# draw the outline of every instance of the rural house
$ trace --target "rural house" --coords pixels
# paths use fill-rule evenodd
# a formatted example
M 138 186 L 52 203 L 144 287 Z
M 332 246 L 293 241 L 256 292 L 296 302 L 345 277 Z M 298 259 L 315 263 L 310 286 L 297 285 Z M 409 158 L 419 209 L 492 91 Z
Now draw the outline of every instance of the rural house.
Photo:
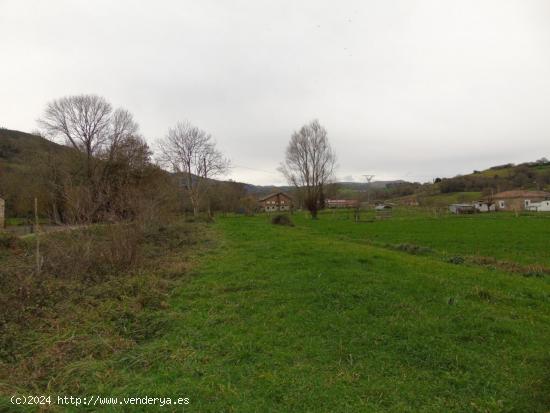
M 5 202 L 1 197 L 0 199 L 0 229 L 4 228 L 5 220 Z
M 327 199 L 325 203 L 328 208 L 356 208 L 359 206 L 359 202 L 357 200 L 337 199 Z
M 278 211 L 288 211 L 292 209 L 293 203 L 292 198 L 288 195 L 282 192 L 278 192 L 269 195 L 265 197 L 259 199 L 260 208 L 265 212 Z
M 532 203 L 540 203 L 543 201 L 550 200 L 550 193 L 543 191 L 515 190 L 510 191 L 506 191 L 495 194 L 493 198 L 496 203 L 497 209 L 502 210 L 509 210 L 513 211 L 524 210 L 529 210 Z
M 544 212 L 550 212 L 550 200 L 544 200 L 546 201 L 536 202 L 530 202 L 527 208 L 529 211 Z

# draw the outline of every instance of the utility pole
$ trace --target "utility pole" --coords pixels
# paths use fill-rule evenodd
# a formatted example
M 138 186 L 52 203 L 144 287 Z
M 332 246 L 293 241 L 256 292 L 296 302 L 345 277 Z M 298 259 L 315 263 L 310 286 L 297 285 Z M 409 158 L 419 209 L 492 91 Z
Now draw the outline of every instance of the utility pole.
M 371 205 L 370 204 L 370 184 L 372 180 L 375 176 L 374 174 L 366 174 L 362 175 L 364 176 L 367 182 L 367 204 Z

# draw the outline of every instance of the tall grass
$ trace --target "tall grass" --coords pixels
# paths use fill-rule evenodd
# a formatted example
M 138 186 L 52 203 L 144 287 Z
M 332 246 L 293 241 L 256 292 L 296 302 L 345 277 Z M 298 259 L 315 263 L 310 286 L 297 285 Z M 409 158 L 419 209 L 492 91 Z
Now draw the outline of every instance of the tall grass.
M 0 384 L 0 393 L 26 389 L 62 388 L 76 390 L 79 381 L 68 380 L 66 366 L 80 360 L 100 360 L 132 347 L 156 336 L 167 329 L 173 316 L 166 308 L 166 300 L 173 288 L 186 279 L 188 271 L 187 258 L 207 233 L 203 224 L 178 222 L 165 225 L 110 224 L 44 235 L 42 248 L 43 262 L 40 274 L 36 274 L 32 238 L 19 239 L 8 235 L 0 235 Z

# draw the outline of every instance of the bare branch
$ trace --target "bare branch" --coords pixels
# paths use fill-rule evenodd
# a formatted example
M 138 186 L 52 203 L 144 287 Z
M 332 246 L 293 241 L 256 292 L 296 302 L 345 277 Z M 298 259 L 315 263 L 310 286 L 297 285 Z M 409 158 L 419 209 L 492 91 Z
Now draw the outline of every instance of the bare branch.
M 210 179 L 226 172 L 229 162 L 216 148 L 211 135 L 187 122 L 180 122 L 169 130 L 167 136 L 159 142 L 160 160 L 163 165 L 170 168 L 174 171 L 183 175 L 184 185 L 193 206 L 194 214 L 198 214 L 200 203 Z

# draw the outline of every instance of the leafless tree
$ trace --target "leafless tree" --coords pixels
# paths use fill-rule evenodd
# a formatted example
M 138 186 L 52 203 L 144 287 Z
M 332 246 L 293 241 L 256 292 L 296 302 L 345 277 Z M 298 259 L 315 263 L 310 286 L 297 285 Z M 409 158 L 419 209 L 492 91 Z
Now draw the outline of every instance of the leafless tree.
M 93 172 L 93 159 L 100 154 L 111 153 L 127 138 L 137 134 L 138 126 L 129 112 L 123 109 L 113 110 L 112 106 L 105 98 L 95 95 L 78 95 L 69 96 L 54 100 L 47 105 L 43 115 L 38 121 L 44 131 L 45 135 L 55 140 L 64 139 L 67 144 L 86 156 L 86 172 L 90 177 Z
M 140 174 L 149 172 L 151 166 L 150 159 L 151 153 L 145 141 L 139 134 L 138 126 L 130 112 L 121 108 L 114 110 L 105 98 L 94 95 L 79 95 L 60 98 L 48 103 L 39 124 L 47 137 L 53 140 L 62 140 L 75 151 L 63 153 L 63 157 L 55 162 L 71 160 L 70 165 L 65 165 L 65 175 L 57 173 L 55 207 L 65 204 L 68 210 L 66 215 L 72 221 L 86 222 L 86 221 L 123 218 L 130 215 L 129 209 L 134 199 L 130 200 L 131 191 L 140 186 Z M 83 176 L 77 171 L 84 171 Z
M 324 188 L 331 178 L 335 167 L 336 157 L 329 143 L 326 129 L 320 125 L 319 120 L 314 120 L 293 134 L 286 150 L 285 160 L 279 168 L 289 182 L 303 192 L 305 206 L 310 211 L 312 218 L 316 218 Z
M 179 122 L 173 128 L 169 129 L 167 136 L 159 142 L 160 156 L 160 161 L 174 171 L 183 175 L 184 186 L 192 205 L 194 216 L 198 215 L 201 203 L 205 194 L 207 198 L 207 209 L 210 214 L 208 194 L 209 180 L 224 173 L 229 166 L 229 162 L 214 145 L 211 135 L 187 122 Z

